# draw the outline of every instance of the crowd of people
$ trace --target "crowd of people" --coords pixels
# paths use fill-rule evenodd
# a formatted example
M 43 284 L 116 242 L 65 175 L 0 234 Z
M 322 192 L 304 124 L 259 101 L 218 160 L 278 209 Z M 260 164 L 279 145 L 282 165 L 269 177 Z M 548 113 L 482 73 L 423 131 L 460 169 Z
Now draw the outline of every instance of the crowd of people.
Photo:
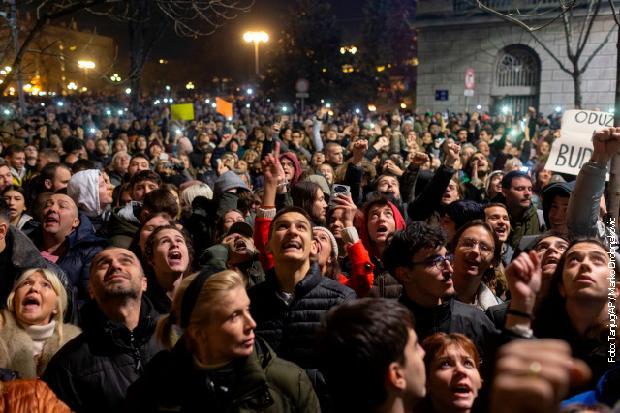
M 20 412 L 201 412 L 604 412 L 620 409 L 620 374 L 616 352 L 618 229 L 606 212 L 606 165 L 620 149 L 620 129 L 610 128 L 594 133 L 592 155 L 576 177 L 544 169 L 552 146 L 561 133 L 558 114 L 546 118 L 531 107 L 523 118 L 485 113 L 427 113 L 396 110 L 383 113 L 318 106 L 284 109 L 264 98 L 236 97 L 234 118 L 223 118 L 203 95 L 194 101 L 195 121 L 172 121 L 168 105 L 144 103 L 132 113 L 119 102 L 97 97 L 30 102 L 22 119 L 5 119 L 0 127 L 0 383 L 4 406 L 22 406 Z

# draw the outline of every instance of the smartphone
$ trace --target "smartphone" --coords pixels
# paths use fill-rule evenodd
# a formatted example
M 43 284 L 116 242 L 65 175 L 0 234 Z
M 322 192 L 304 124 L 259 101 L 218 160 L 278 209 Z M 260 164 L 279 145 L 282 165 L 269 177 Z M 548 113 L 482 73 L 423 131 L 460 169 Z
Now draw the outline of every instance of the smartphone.
M 341 194 L 344 196 L 349 195 L 351 192 L 350 186 L 338 184 L 333 184 L 331 190 L 332 196 L 337 196 L 335 195 Z

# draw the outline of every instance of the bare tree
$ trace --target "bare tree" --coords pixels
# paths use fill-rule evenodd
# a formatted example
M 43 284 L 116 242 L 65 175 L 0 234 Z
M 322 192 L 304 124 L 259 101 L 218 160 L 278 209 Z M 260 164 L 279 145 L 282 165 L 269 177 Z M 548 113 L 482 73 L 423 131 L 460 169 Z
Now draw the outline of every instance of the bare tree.
M 614 29 L 609 30 L 604 39 L 589 55 L 584 54 L 594 23 L 599 14 L 603 0 L 558 0 L 557 3 L 543 0 L 536 1 L 530 0 L 515 0 L 511 2 L 511 6 L 505 10 L 493 5 L 499 2 L 492 0 L 475 0 L 477 7 L 486 12 L 497 16 L 521 28 L 530 34 L 535 42 L 557 63 L 561 70 L 568 74 L 573 80 L 575 108 L 582 108 L 582 96 L 581 83 L 583 75 L 594 58 L 607 43 Z M 538 32 L 559 21 L 563 28 L 568 64 L 549 48 L 547 44 L 539 38 Z M 609 0 L 611 4 L 614 0 Z
M 10 2 L 3 2 L 3 9 L 0 15 L 5 17 L 7 31 L 10 35 L 10 41 L 6 42 L 3 51 L 2 57 L 13 55 L 12 64 L 14 70 L 7 74 L 4 82 L 0 87 L 0 94 L 6 90 L 11 81 L 16 80 L 18 84 L 18 88 L 20 107 L 20 116 L 23 116 L 23 91 L 21 85 L 21 67 L 23 59 L 34 39 L 39 35 L 46 25 L 53 21 L 73 14 L 81 10 L 104 3 L 109 0 L 26 0 L 20 1 L 14 0 Z M 33 12 L 35 18 L 30 20 L 17 22 L 17 14 L 19 10 L 28 10 Z M 25 27 L 25 36 L 23 40 L 19 38 L 21 27 Z
M 150 54 L 154 46 L 168 27 L 172 25 L 176 34 L 182 37 L 189 37 L 196 38 L 213 34 L 222 26 L 242 13 L 248 13 L 254 4 L 254 0 L 118 0 L 103 7 L 94 7 L 88 10 L 93 14 L 107 16 L 115 20 L 127 23 L 130 43 L 130 72 L 127 78 L 130 83 L 132 91 L 131 107 L 133 111 L 138 110 L 141 94 L 141 75 Z

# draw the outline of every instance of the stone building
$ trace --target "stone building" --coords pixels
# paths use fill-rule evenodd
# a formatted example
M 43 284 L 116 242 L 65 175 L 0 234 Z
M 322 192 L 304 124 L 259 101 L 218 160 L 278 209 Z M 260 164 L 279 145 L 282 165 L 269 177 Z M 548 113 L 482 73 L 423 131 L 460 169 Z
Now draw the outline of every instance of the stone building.
M 36 35 L 25 54 L 21 65 L 22 79 L 27 88 L 26 92 L 30 93 L 31 89 L 48 93 L 64 94 L 110 87 L 105 77 L 115 70 L 116 58 L 116 47 L 113 39 L 109 37 L 100 35 L 93 31 L 80 30 L 74 22 L 68 25 L 46 25 L 41 32 Z M 32 24 L 27 18 L 20 22 L 20 39 L 25 39 Z M 10 65 L 14 58 L 13 50 L 9 48 L 9 52 L 0 63 L 0 67 Z M 4 32 L 0 32 L 0 39 L 9 39 L 8 28 Z M 80 67 L 79 62 L 90 62 L 90 67 Z M 16 87 L 15 82 L 11 82 L 12 90 Z M 68 87 L 70 83 L 74 89 Z
M 481 110 L 499 114 L 502 110 L 523 114 L 529 106 L 535 106 L 541 113 L 548 114 L 557 109 L 566 110 L 574 107 L 573 80 L 530 34 L 521 28 L 496 16 L 485 13 L 475 7 L 473 0 L 418 0 L 416 19 L 414 25 L 418 30 L 418 52 L 419 60 L 417 84 L 417 110 L 447 111 Z M 615 90 L 617 27 L 609 11 L 603 9 L 595 21 L 581 60 L 585 61 L 596 47 L 602 43 L 609 34 L 609 40 L 593 58 L 582 78 L 582 108 L 589 109 L 612 110 Z M 563 23 L 557 22 L 537 32 L 538 37 L 567 67 L 571 67 L 567 54 L 566 38 Z M 553 7 L 556 0 L 521 0 L 521 7 L 544 4 Z M 465 92 L 465 81 L 467 69 L 473 69 L 474 77 L 473 91 Z M 511 2 L 504 0 L 491 0 L 484 2 L 498 10 Z M 575 13 L 581 23 L 586 10 L 578 9 Z M 575 38 L 580 33 L 574 29 Z

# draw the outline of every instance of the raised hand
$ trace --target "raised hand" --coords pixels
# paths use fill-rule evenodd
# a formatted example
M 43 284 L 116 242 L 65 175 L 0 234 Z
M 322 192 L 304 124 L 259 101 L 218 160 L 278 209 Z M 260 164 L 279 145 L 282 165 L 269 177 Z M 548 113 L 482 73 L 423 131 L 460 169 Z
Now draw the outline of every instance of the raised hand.
M 364 156 L 364 155 L 368 149 L 368 141 L 365 139 L 359 139 L 354 142 L 352 147 L 353 157 L 352 156 L 353 163 L 358 163 L 362 161 Z
M 459 144 L 455 142 L 446 142 L 444 148 L 446 151 L 445 165 L 449 167 L 453 167 L 459 159 L 460 148 L 461 149 Z
M 335 193 L 333 200 L 334 208 L 343 208 L 343 215 L 342 219 L 343 221 L 344 227 L 352 227 L 355 216 L 357 212 L 357 207 L 352 199 L 351 194 L 343 195 L 336 195 Z
M 506 270 L 506 276 L 511 294 L 512 298 L 510 308 L 522 312 L 529 314 L 533 314 L 536 298 L 541 288 L 542 278 L 541 262 L 534 250 L 527 253 L 521 253 L 510 265 Z
M 570 386 L 579 386 L 585 384 L 591 375 L 591 371 L 583 361 L 572 357 L 570 346 L 563 340 L 516 340 L 505 345 L 499 349 L 496 365 L 496 371 L 492 386 L 490 401 L 491 413 L 513 413 L 522 412 L 537 413 L 558 412 L 560 401 L 567 397 Z
M 591 161 L 605 164 L 614 156 L 620 152 L 620 128 L 609 128 L 604 130 L 595 132 L 592 137 L 593 143 L 593 153 L 591 157 Z

